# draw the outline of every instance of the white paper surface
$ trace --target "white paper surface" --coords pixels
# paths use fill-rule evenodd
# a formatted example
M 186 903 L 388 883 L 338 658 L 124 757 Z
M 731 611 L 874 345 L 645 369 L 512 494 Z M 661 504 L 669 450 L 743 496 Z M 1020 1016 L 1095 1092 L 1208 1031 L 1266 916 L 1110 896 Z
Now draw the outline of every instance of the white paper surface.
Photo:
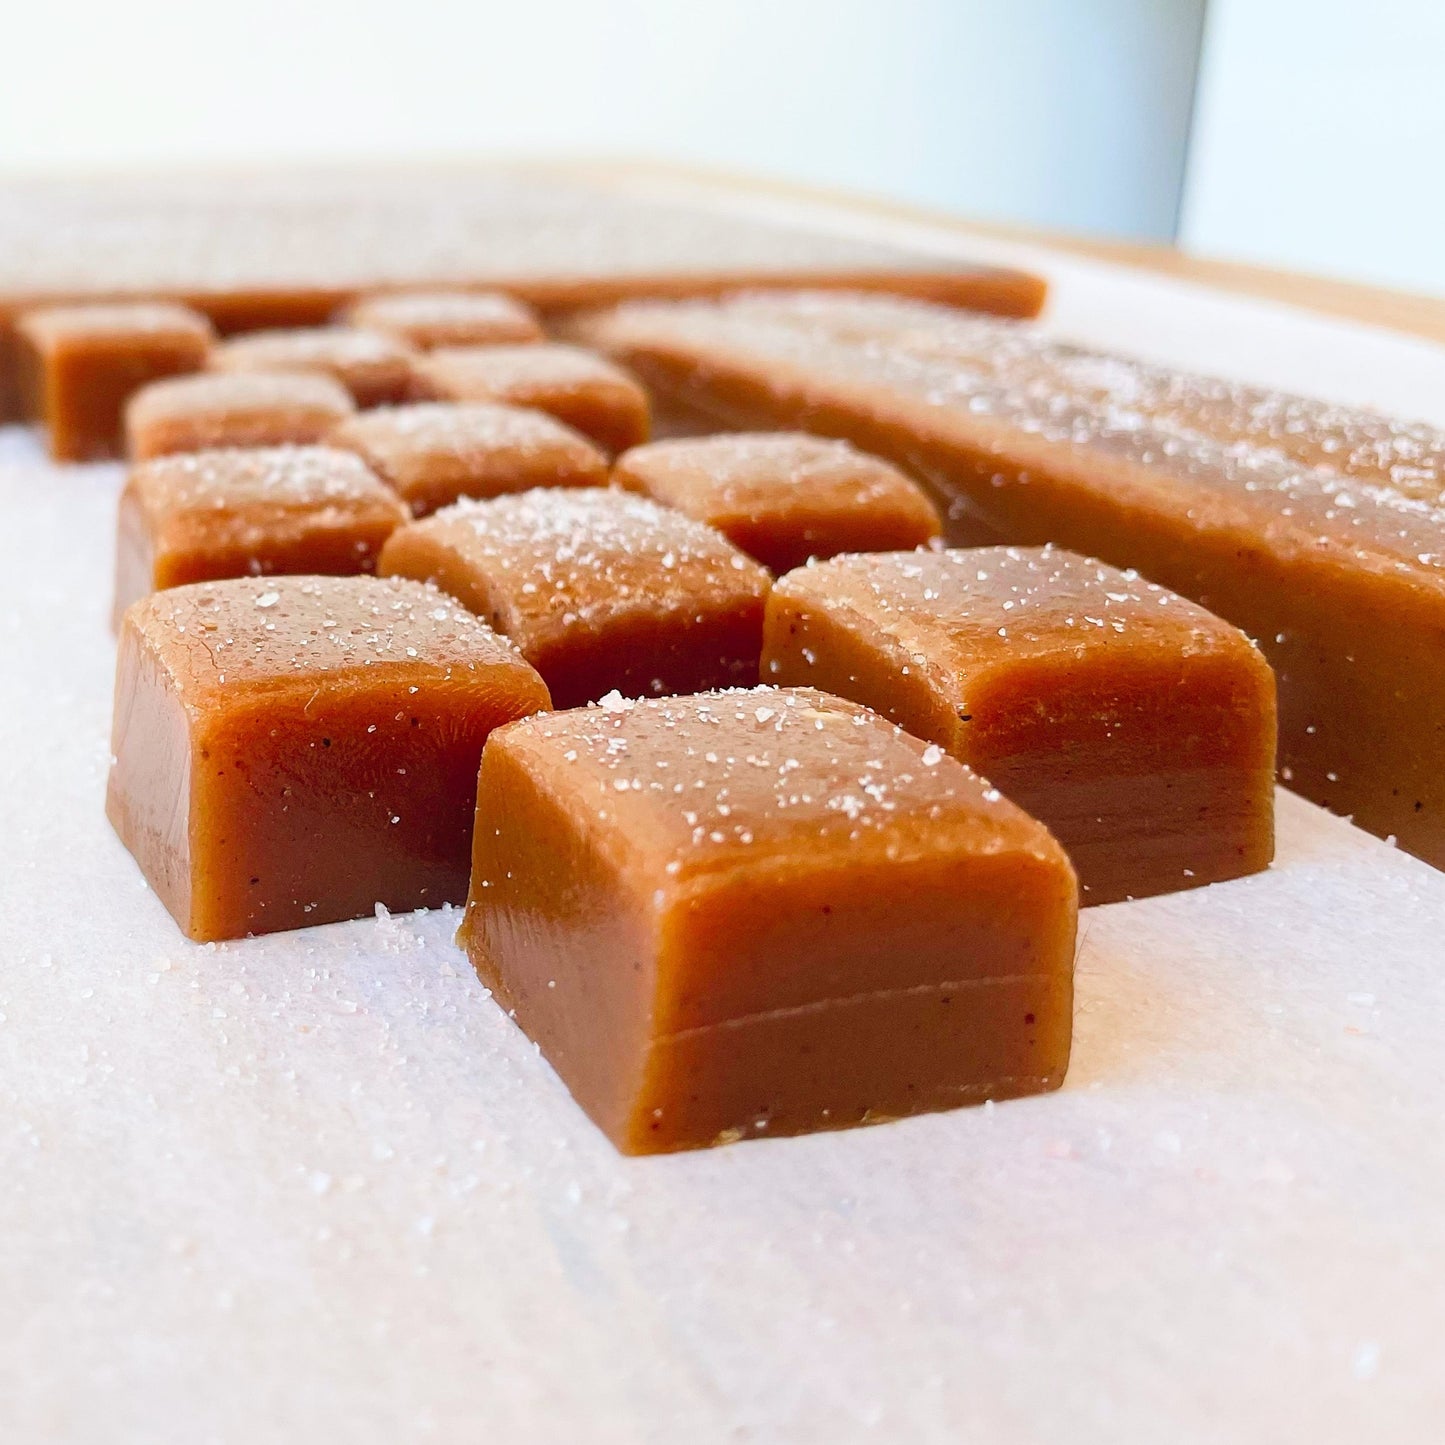
M 983 1442 L 1438 1442 L 1445 1427 L 1445 876 L 1281 793 L 1279 863 L 1257 878 L 1084 914 L 1074 1066 L 1060 1094 L 867 1129 L 638 1161 L 616 1156 L 469 972 L 446 914 L 366 921 L 211 948 L 185 943 L 103 821 L 113 651 L 106 623 L 118 467 L 44 469 L 28 437 L 0 432 L 0 800 L 0 1440 L 93 1445 L 318 1442 L 978 1441 Z M 1059 282 L 1051 324 L 1075 336 L 1445 419 L 1445 353 L 1423 343 L 1012 246 L 970 248 L 1038 265 Z

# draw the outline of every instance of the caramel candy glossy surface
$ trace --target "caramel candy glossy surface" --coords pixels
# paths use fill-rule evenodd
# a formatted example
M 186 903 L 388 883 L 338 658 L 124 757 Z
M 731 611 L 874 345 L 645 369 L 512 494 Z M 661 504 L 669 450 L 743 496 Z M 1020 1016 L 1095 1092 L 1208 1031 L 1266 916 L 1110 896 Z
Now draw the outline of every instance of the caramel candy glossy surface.
M 1054 833 L 1077 869 L 1086 905 L 1185 889 L 1262 870 L 1273 857 L 1274 678 L 1264 658 L 1242 633 L 1195 605 L 1129 574 L 1053 548 L 992 549 L 845 556 L 794 571 L 776 584 L 769 603 L 762 671 L 768 681 L 812 685 L 864 703 L 970 765 Z
M 640 497 L 609 489 L 545 490 L 456 505 L 396 531 L 383 549 L 378 571 L 435 583 L 514 641 L 547 682 L 556 707 L 576 706 L 615 690 L 626 696 L 660 695 L 751 683 L 758 675 L 764 601 L 771 581 L 768 573 L 710 528 Z
M 1279 678 L 1280 779 L 1297 792 L 1445 867 L 1445 552 L 1445 433 L 1424 426 L 1174 373 L 1168 385 L 1133 363 L 1058 345 L 1032 329 L 905 301 L 813 294 L 752 297 L 719 305 L 635 305 L 594 321 L 581 334 L 627 363 L 663 398 L 679 397 L 733 427 L 804 426 L 888 457 L 929 483 L 945 512 L 947 535 L 959 543 L 1057 543 L 1142 574 L 1200 603 L 1256 638 Z
M 221 372 L 314 373 L 333 378 L 345 387 L 359 407 L 369 407 L 405 400 L 409 392 L 413 348 L 391 335 L 345 326 L 265 330 L 232 338 L 216 346 L 208 358 L 210 369 Z
M 441 348 L 420 358 L 413 366 L 413 388 L 418 396 L 440 400 L 496 402 L 542 410 L 589 437 L 613 455 L 646 441 L 649 434 L 649 408 L 646 393 L 630 374 L 596 354 L 574 346 L 547 343 L 538 345 Z
M 857 706 L 807 689 L 760 688 L 545 714 L 494 733 L 481 764 L 471 890 L 459 938 L 484 981 L 551 1062 L 587 1113 L 624 1153 L 656 1152 L 864 1123 L 1058 1087 L 1069 1057 L 1077 886 L 1069 863 L 1047 831 L 954 760 Z
M 125 421 L 129 454 L 138 460 L 179 452 L 231 447 L 251 447 L 320 442 L 335 424 L 355 411 L 350 394 L 337 381 L 322 375 L 237 373 L 197 375 L 153 383 L 139 391 L 127 404 Z
M 136 599 L 156 590 L 194 582 L 274 573 L 348 575 L 373 571 L 382 545 L 397 525 L 410 520 L 406 505 L 352 453 L 329 447 L 279 447 L 176 454 L 138 463 L 131 470 L 120 500 L 116 576 L 115 620 Z
M 124 448 L 124 404 L 141 386 L 164 377 L 197 371 L 204 365 L 213 334 L 207 318 L 181 305 L 156 303 L 117 303 L 43 308 L 23 315 L 17 323 L 21 388 L 26 412 L 44 426 L 50 455 L 57 460 L 80 461 L 118 456 Z
M 891 465 L 843 443 L 800 433 L 752 433 L 655 442 L 632 450 L 618 459 L 612 476 L 618 484 L 676 508 L 718 529 L 739 547 L 777 573 L 787 572 L 814 557 L 827 558 L 840 552 L 904 550 L 926 544 L 941 533 L 937 512 L 922 488 Z
M 279 577 L 196 584 L 153 594 L 125 612 L 120 637 L 107 814 L 156 893 L 189 938 L 213 941 L 370 914 L 378 902 L 395 911 L 459 901 L 466 895 L 476 775 L 483 744 L 492 727 L 547 706 L 546 687 L 512 647 L 449 598 L 416 583 L 368 578 Z
M 366 460 L 406 501 L 416 516 L 425 515 L 464 497 L 482 498 L 547 486 L 600 486 L 608 481 L 608 459 L 580 433 L 537 410 L 483 403 L 420 403 L 408 406 L 378 409 L 343 421 L 328 437 L 332 445 L 348 448 Z
M 499 292 L 439 291 L 386 292 L 366 297 L 349 306 L 343 316 L 352 325 L 388 334 L 422 351 L 442 347 L 542 342 L 546 336 L 534 311 L 519 300 Z

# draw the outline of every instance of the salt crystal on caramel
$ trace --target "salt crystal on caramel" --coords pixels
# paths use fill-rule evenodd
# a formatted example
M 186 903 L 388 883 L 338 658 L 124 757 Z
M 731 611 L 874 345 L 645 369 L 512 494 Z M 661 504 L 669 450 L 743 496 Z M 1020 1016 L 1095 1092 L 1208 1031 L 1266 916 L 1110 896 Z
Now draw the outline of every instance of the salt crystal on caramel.
M 529 343 L 543 341 L 546 337 L 534 311 L 519 300 L 500 292 L 419 290 L 382 293 L 364 297 L 347 308 L 342 317 L 353 326 L 392 336 L 421 351 L 444 347 Z
M 392 335 L 346 326 L 265 330 L 237 336 L 220 343 L 210 354 L 209 368 L 218 372 L 314 373 L 330 377 L 345 387 L 360 408 L 404 401 L 409 393 L 413 348 Z
M 115 606 L 115 622 L 131 602 L 153 591 L 194 582 L 277 573 L 347 575 L 373 571 L 382 545 L 397 525 L 410 520 L 406 505 L 354 454 L 330 447 L 281 447 L 180 453 L 139 463 L 131 469 L 119 505 Z
M 750 683 L 757 679 L 764 601 L 771 581 L 767 572 L 710 528 L 640 497 L 609 489 L 545 489 L 478 502 L 464 502 L 395 531 L 383 550 L 378 571 L 434 582 L 513 640 L 546 680 L 558 708 L 577 705 L 616 690 L 627 696 L 657 695 Z
M 902 550 L 922 546 L 940 535 L 940 521 L 932 503 L 918 485 L 892 465 L 841 442 L 788 432 L 734 434 L 654 442 L 625 453 L 614 466 L 613 481 L 683 511 L 715 528 L 775 573 L 787 572 L 814 557 L 827 558 L 841 552 Z
M 478 763 L 491 728 L 547 706 L 546 688 L 513 647 L 449 598 L 414 582 L 370 578 L 274 577 L 196 584 L 156 593 L 126 611 L 120 633 L 107 815 L 161 901 L 190 938 L 200 941 L 232 938 L 371 914 L 378 903 L 394 911 L 461 901 L 466 893 Z
M 1086 904 L 1190 888 L 1264 869 L 1273 855 L 1274 678 L 1263 657 L 1241 632 L 1174 594 L 1093 561 L 1047 547 L 841 557 L 795 571 L 776 583 L 768 608 L 762 675 L 775 682 L 812 685 L 864 703 L 969 764 L 1050 829 L 1075 863 Z
M 196 375 L 151 383 L 135 394 L 126 407 L 127 450 L 132 458 L 142 460 L 171 453 L 230 447 L 257 447 L 318 442 L 355 408 L 350 394 L 336 380 L 323 375 L 238 373 Z
M 540 411 L 485 403 L 421 403 L 393 408 L 381 408 L 344 420 L 329 435 L 330 444 L 356 452 L 400 494 L 418 517 L 466 497 L 483 498 L 545 486 L 604 486 L 608 479 L 608 459 L 584 436 Z
M 808 689 L 759 688 L 544 714 L 494 733 L 480 768 L 471 889 L 459 939 L 486 984 L 543 1052 L 583 1108 L 622 1152 L 650 1153 L 859 1124 L 1057 1088 L 1068 1064 L 1077 892 L 1070 864 L 1050 834 L 959 763 L 862 708 Z
M 207 318 L 179 304 L 137 302 L 43 307 L 23 314 L 16 323 L 23 408 L 44 427 L 50 455 L 56 460 L 77 461 L 114 457 L 123 451 L 125 403 L 147 382 L 202 369 L 214 334 Z
M 618 366 L 582 348 L 559 344 L 534 345 L 443 348 L 421 357 L 413 367 L 413 391 L 420 397 L 439 400 L 495 402 L 542 410 L 591 438 L 613 455 L 648 440 L 650 419 L 647 395 L 635 379 Z

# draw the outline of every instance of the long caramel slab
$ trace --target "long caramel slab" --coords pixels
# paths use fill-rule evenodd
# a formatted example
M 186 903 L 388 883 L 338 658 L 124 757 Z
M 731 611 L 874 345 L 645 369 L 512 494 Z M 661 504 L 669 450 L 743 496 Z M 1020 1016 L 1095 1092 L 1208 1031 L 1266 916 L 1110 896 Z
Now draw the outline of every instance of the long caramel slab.
M 861 240 L 673 199 L 644 198 L 575 177 L 493 165 L 410 165 L 75 179 L 16 178 L 0 184 L 0 420 L 14 410 L 12 323 L 14 314 L 40 302 L 141 297 L 188 301 L 224 331 L 320 324 L 364 293 L 421 286 L 502 289 L 547 312 L 600 305 L 636 295 L 710 295 L 745 284 L 844 286 L 900 292 L 1010 315 L 1036 315 L 1046 286 L 1027 273 L 954 261 L 936 253 Z
M 1028 329 L 895 300 L 813 294 L 688 304 L 636 304 L 588 323 L 584 336 L 622 359 L 654 389 L 735 427 L 788 426 L 841 437 L 900 463 L 931 484 L 947 508 L 949 540 L 970 544 L 1056 542 L 1142 574 L 1208 607 L 1255 637 L 1279 675 L 1281 779 L 1296 790 L 1441 867 L 1445 861 L 1445 437 L 1427 427 L 1171 373 L 1048 342 Z

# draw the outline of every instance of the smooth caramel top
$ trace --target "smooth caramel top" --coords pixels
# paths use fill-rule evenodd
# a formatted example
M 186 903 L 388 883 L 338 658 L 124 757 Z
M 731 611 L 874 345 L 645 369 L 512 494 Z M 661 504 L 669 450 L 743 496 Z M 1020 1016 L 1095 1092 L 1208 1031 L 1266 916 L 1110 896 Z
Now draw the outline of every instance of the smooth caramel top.
M 770 575 L 711 528 L 644 498 L 610 489 L 537 489 L 483 501 L 464 501 L 396 531 L 381 556 L 380 569 L 385 574 L 413 549 L 444 554 L 453 565 L 446 570 L 465 575 L 487 604 L 469 595 L 468 602 L 500 618 L 499 626 L 529 652 L 629 613 L 662 616 L 699 611 L 741 599 L 767 597 Z
M 128 608 L 124 625 L 137 630 L 188 708 L 207 708 L 252 692 L 360 684 L 369 676 L 415 674 L 418 687 L 431 680 L 500 669 L 510 686 L 536 690 L 543 685 L 512 644 L 436 588 L 409 580 L 360 577 L 277 576 L 186 585 L 153 594 Z
M 64 345 L 111 344 L 132 340 L 196 344 L 202 352 L 215 336 L 208 318 L 180 304 L 157 302 L 133 302 L 50 306 L 27 311 L 17 320 L 17 330 L 42 350 Z
M 436 291 L 387 292 L 362 298 L 346 310 L 345 317 L 353 325 L 391 334 L 427 351 L 436 347 L 535 342 L 544 340 L 544 332 L 533 310 L 514 298 L 500 292 Z
M 840 556 L 796 570 L 774 584 L 779 598 L 795 598 L 834 614 L 848 616 L 855 627 L 904 667 L 976 679 L 995 666 L 1010 667 L 1024 661 L 1080 662 L 1101 653 L 1116 655 L 1121 646 L 1184 658 L 1209 653 L 1254 653 L 1246 635 L 1205 609 L 1141 577 L 1047 545 L 1039 548 L 1004 547 Z
M 637 486 L 658 501 L 700 514 L 713 525 L 804 509 L 811 512 L 886 507 L 915 513 L 925 535 L 938 535 L 937 513 L 921 489 L 891 464 L 856 449 L 847 442 L 829 440 L 802 433 L 776 433 L 742 433 L 658 441 L 631 450 L 618 459 L 614 473 L 622 484 Z
M 862 707 L 811 689 L 762 687 L 638 701 L 611 696 L 585 708 L 533 717 L 504 731 L 506 749 L 524 757 L 543 788 L 566 799 L 600 846 L 680 883 L 724 869 L 816 860 L 830 848 L 881 855 L 891 862 L 943 847 L 962 853 L 1027 853 L 1063 863 L 1063 854 L 1048 832 L 962 764 Z

